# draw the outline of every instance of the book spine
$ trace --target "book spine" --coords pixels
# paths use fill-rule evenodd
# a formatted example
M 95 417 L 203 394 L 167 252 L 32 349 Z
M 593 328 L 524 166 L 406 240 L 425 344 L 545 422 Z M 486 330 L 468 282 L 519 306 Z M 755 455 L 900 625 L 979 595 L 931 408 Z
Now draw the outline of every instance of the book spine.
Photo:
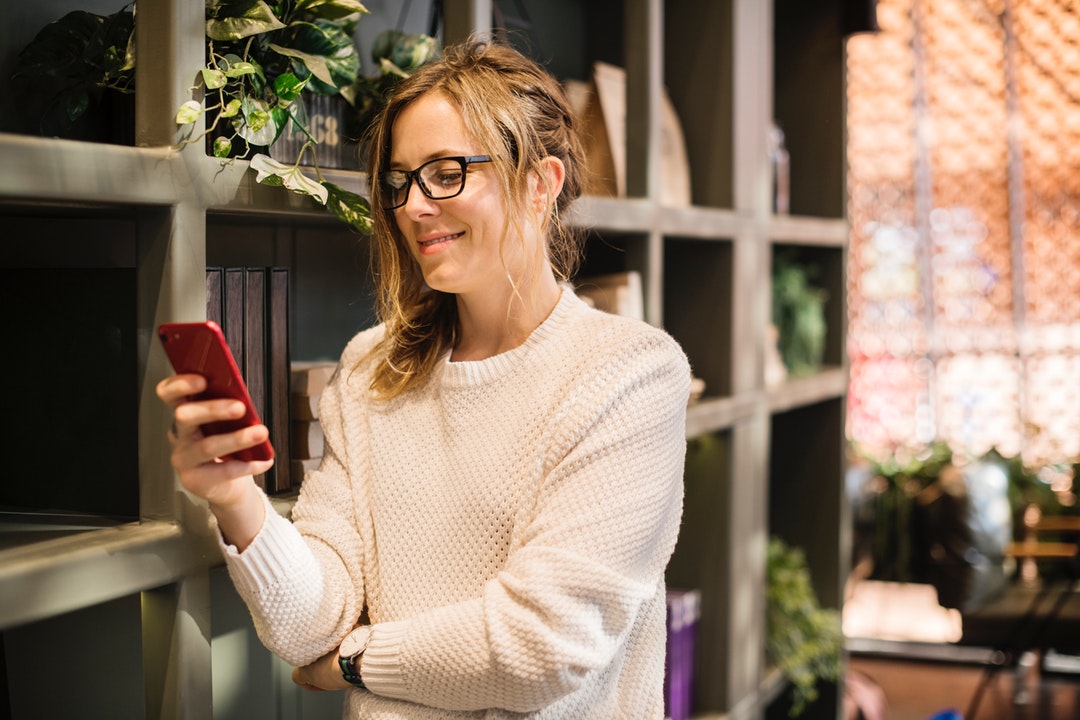
M 297 421 L 293 423 L 291 449 L 293 458 L 299 460 L 305 460 L 317 458 L 321 458 L 324 452 L 325 440 L 321 425 L 318 421 L 310 422 Z
M 267 417 L 266 388 L 266 317 L 265 313 L 266 295 L 266 270 L 259 268 L 245 268 L 244 273 L 244 328 L 243 332 L 244 360 L 241 366 L 246 384 L 254 406 L 261 419 L 265 422 Z M 266 490 L 270 490 L 266 484 L 266 474 L 262 473 L 254 477 L 258 485 Z
M 290 440 L 290 427 L 292 416 L 290 404 L 289 298 L 289 274 L 287 268 L 270 268 L 268 275 L 268 288 L 265 308 L 267 321 L 268 347 L 267 377 L 268 415 L 271 442 L 275 449 L 276 457 L 275 464 L 268 473 L 267 484 L 271 492 L 285 492 L 293 487 Z M 302 475 L 295 479 L 297 486 Z
M 224 287 L 224 270 L 220 267 L 208 267 L 206 273 L 206 314 L 207 320 L 212 321 L 224 328 L 223 313 Z
M 244 362 L 244 294 L 245 282 L 243 268 L 225 268 L 224 273 L 224 290 L 222 306 L 222 329 L 237 366 L 243 371 L 245 367 Z

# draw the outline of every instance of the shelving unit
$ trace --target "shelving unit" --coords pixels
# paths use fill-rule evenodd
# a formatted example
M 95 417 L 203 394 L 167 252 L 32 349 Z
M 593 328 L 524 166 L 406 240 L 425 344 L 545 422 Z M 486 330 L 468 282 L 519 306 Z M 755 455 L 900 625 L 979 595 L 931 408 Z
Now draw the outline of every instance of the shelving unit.
M 593 61 L 604 61 L 628 68 L 628 199 L 585 197 L 574 209 L 573 220 L 591 229 L 583 275 L 637 269 L 644 279 L 646 318 L 667 328 L 684 346 L 707 394 L 688 409 L 685 526 L 669 571 L 669 585 L 702 590 L 696 703 L 702 717 L 760 718 L 784 703 L 784 684 L 764 656 L 764 563 L 767 538 L 773 533 L 805 548 L 817 592 L 824 605 L 839 608 L 847 570 L 848 520 L 843 497 L 844 411 L 847 382 L 843 346 L 846 228 L 844 219 L 842 69 L 839 1 L 806 4 L 792 0 L 603 0 L 529 4 L 540 45 L 566 76 L 584 80 Z M 0 222 L 4 228 L 0 268 L 120 266 L 134 271 L 135 400 L 129 410 L 137 428 L 138 519 L 0 525 L 0 624 L 9 677 L 0 694 L 17 718 L 31 696 L 55 705 L 57 716 L 78 696 L 81 717 L 132 706 L 146 718 L 229 718 L 240 697 L 251 707 L 288 708 L 288 718 L 336 717 L 334 705 L 291 687 L 287 669 L 261 653 L 220 570 L 203 511 L 177 490 L 167 457 L 167 414 L 152 392 L 169 367 L 152 331 L 161 321 L 204 317 L 204 274 L 207 264 L 285 265 L 291 269 L 294 359 L 333 359 L 350 335 L 370 322 L 366 242 L 300 197 L 256 184 L 245 162 L 224 166 L 194 146 L 175 152 L 172 113 L 185 99 L 203 54 L 203 3 L 156 0 L 140 3 L 136 38 L 139 52 L 136 148 L 0 133 Z M 830 327 L 823 372 L 767 389 L 763 377 L 772 251 L 792 247 L 824 266 Z M 659 203 L 659 96 L 665 86 L 681 119 L 689 154 L 694 204 L 683 209 Z M 792 216 L 773 215 L 766 132 L 774 116 L 786 130 L 792 161 Z M 44 666 L 75 626 L 94 669 L 56 693 L 53 681 L 18 669 Z M 445 0 L 446 30 L 452 39 L 487 27 L 491 0 Z M 234 650 L 256 671 L 222 696 Z M 561 48 L 557 28 L 570 25 L 586 43 Z M 338 172 L 333 181 L 359 191 L 364 180 L 356 173 Z M 56 216 L 74 219 L 79 237 L 57 229 Z M 814 715 L 837 717 L 834 697 Z M 124 638 L 115 651 L 103 649 L 115 636 Z M 114 668 L 135 669 L 117 682 Z M 65 397 L 47 397 L 62 413 Z

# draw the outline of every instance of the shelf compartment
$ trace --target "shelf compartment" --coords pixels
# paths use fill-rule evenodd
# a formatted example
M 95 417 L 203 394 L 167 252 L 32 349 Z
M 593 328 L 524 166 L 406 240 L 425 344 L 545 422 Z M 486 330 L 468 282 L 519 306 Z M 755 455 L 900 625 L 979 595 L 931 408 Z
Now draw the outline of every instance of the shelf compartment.
M 0 633 L 0 652 L 6 668 L 2 709 L 6 718 L 79 718 L 86 720 L 147 717 L 140 593 L 136 593 Z M 57 675 L 63 675 L 63 689 L 57 687 Z
M 845 275 L 846 253 L 843 248 L 823 246 L 773 243 L 770 268 L 776 268 L 778 254 L 783 254 L 786 261 L 793 265 L 807 268 L 807 283 L 825 292 L 824 317 L 826 329 L 822 362 L 823 366 L 833 366 L 838 367 L 846 365 L 846 296 Z
M 733 440 L 730 432 L 717 432 L 700 436 L 688 441 L 684 481 L 685 492 L 682 527 L 679 539 L 666 573 L 668 588 L 699 590 L 701 597 L 700 617 L 697 629 L 695 661 L 693 711 L 697 713 L 724 709 L 724 696 L 728 691 L 725 680 L 732 651 L 730 629 L 727 624 L 731 611 L 733 577 L 729 558 L 731 537 L 727 519 L 732 511 L 731 500 Z
M 148 521 L 92 530 L 7 548 L 0 552 L 0 630 L 61 614 L 167 584 L 206 564 L 206 558 L 216 555 L 216 548 L 209 536 L 197 537 L 187 534 L 176 523 Z
M 838 0 L 807 2 L 803 0 L 774 0 L 773 74 L 772 81 L 774 119 L 785 135 L 785 144 L 790 157 L 790 211 L 797 215 L 832 218 L 845 216 L 844 149 L 844 45 L 841 29 L 842 3 Z
M 731 394 L 733 310 L 733 243 L 691 238 L 669 238 L 664 239 L 664 326 L 681 345 L 689 358 L 694 374 L 705 381 L 705 397 L 723 397 Z
M 780 537 L 791 546 L 802 548 L 805 553 L 813 587 L 823 607 L 839 608 L 842 603 L 842 593 L 848 561 L 842 556 L 850 530 L 850 519 L 843 501 L 845 456 L 844 441 L 844 399 L 839 397 L 773 414 L 770 418 L 768 508 L 769 533 Z
M 697 206 L 734 208 L 734 168 L 735 114 L 739 110 L 735 103 L 734 12 L 732 2 L 701 3 L 694 0 L 668 0 L 664 4 L 664 81 L 683 129 L 690 167 L 692 203 Z

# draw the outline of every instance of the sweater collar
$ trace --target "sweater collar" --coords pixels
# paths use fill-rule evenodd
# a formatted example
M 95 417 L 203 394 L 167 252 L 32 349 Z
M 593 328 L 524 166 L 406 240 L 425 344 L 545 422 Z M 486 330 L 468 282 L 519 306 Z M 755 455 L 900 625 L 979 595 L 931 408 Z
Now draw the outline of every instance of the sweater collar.
M 587 305 L 575 295 L 569 287 L 564 286 L 559 301 L 548 316 L 528 337 L 523 343 L 512 349 L 483 360 L 451 362 L 449 352 L 441 360 L 441 383 L 443 387 L 465 387 L 485 384 L 503 376 L 522 365 L 523 360 L 553 337 L 558 336 Z

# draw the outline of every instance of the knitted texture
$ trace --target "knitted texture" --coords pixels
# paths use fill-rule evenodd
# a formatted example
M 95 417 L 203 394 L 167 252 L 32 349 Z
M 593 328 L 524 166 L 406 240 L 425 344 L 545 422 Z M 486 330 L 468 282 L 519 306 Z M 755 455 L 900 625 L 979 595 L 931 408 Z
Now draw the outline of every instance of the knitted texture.
M 346 690 L 346 718 L 662 718 L 665 639 L 664 571 L 676 541 L 682 511 L 685 413 L 691 375 L 684 353 L 667 334 L 646 324 L 593 310 L 566 289 L 550 317 L 518 348 L 479 362 L 442 362 L 428 383 L 391 401 L 371 401 L 368 368 L 359 363 L 383 329 L 361 332 L 348 346 L 319 410 L 328 448 L 320 469 L 306 477 L 291 522 L 271 513 L 259 536 L 242 554 L 227 548 L 229 569 L 267 647 L 293 664 L 305 664 L 336 648 L 365 610 L 373 631 L 360 668 L 367 690 Z

